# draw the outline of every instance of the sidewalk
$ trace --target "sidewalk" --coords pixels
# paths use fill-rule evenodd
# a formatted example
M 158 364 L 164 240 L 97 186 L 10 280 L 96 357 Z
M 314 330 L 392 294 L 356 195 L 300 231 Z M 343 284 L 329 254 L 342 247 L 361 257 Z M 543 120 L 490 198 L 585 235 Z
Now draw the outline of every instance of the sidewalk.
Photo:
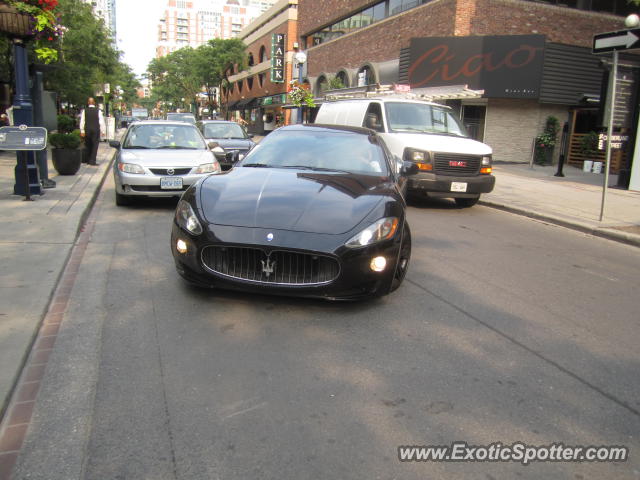
M 14 152 L 0 151 L 0 261 L 2 267 L 0 281 L 0 420 L 5 410 L 13 388 L 28 353 L 78 234 L 79 228 L 92 206 L 115 151 L 102 141 L 99 147 L 97 167 L 83 164 L 77 174 L 70 176 L 59 176 L 53 167 L 49 156 L 49 178 L 57 183 L 56 188 L 44 189 L 42 195 L 34 195 L 31 202 L 23 201 L 24 197 L 13 195 L 14 175 L 16 156 Z
M 34 202 L 24 202 L 23 197 L 13 196 L 15 153 L 0 151 L 0 260 L 3 266 L 0 276 L 0 398 L 0 419 L 7 406 L 12 390 L 73 246 L 77 239 L 79 229 L 90 210 L 109 167 L 114 151 L 105 143 L 100 143 L 98 168 L 83 165 L 78 173 L 72 176 L 57 176 L 53 166 L 49 167 L 50 177 L 57 182 L 57 188 L 44 190 L 44 196 L 34 196 Z M 604 222 L 599 222 L 603 175 L 587 173 L 572 167 L 565 167 L 565 178 L 553 177 L 557 167 L 529 166 L 525 164 L 499 164 L 493 169 L 497 179 L 495 191 L 481 197 L 481 204 L 544 220 L 615 240 L 640 246 L 640 193 L 614 189 L 609 189 Z M 617 180 L 612 176 L 611 185 Z
M 558 167 L 534 165 L 532 169 L 528 164 L 494 164 L 494 173 L 496 180 L 494 191 L 481 197 L 480 204 L 493 207 L 536 218 L 591 234 L 634 245 L 640 246 L 640 193 L 616 188 L 617 176 L 610 174 L 603 221 L 599 222 L 602 200 L 604 174 L 588 173 L 574 167 L 566 166 L 563 170 L 565 177 L 554 177 Z

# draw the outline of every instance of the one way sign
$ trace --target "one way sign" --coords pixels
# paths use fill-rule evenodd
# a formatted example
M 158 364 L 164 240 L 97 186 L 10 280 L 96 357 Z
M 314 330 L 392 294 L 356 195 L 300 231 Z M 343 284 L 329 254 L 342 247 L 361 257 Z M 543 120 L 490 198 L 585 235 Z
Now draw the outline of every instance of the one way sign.
M 640 29 L 632 29 L 628 30 L 625 30 L 594 35 L 593 48 L 592 53 L 597 54 L 610 52 L 616 50 L 625 50 L 637 48 L 640 48 Z

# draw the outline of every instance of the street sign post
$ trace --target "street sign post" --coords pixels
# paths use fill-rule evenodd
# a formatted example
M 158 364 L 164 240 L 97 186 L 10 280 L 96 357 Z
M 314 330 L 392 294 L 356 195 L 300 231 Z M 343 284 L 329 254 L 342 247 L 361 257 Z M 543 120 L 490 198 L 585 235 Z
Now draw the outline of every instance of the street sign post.
M 604 217 L 609 176 L 611 153 L 611 146 L 613 134 L 613 126 L 614 118 L 618 63 L 619 59 L 619 51 L 634 49 L 640 48 L 640 28 L 603 33 L 594 35 L 592 53 L 597 54 L 612 53 L 613 58 L 613 62 L 608 91 L 609 99 L 608 98 L 609 109 L 606 148 L 606 155 L 605 172 L 603 184 L 603 191 L 601 208 L 599 220 L 603 221 Z
M 34 127 L 23 125 L 18 126 L 10 126 L 0 127 L 0 150 L 25 151 L 36 151 L 45 149 L 47 145 L 47 130 L 43 127 Z
M 593 44 L 593 53 L 598 54 L 607 53 L 615 51 L 632 49 L 636 48 L 640 48 L 640 29 L 631 29 L 627 30 L 603 33 L 594 35 Z

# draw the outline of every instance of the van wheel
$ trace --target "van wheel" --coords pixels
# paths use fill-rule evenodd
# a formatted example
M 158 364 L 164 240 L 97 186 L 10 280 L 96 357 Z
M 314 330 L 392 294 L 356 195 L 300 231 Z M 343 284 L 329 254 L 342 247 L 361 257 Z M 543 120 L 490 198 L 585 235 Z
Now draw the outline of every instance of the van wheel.
M 389 291 L 392 292 L 399 288 L 403 281 L 408 270 L 411 253 L 411 235 L 409 227 L 407 223 L 405 223 L 402 242 L 399 255 L 398 261 L 392 282 L 391 287 Z
M 456 204 L 459 208 L 466 208 L 474 206 L 479 200 L 480 196 L 478 195 L 477 197 L 467 198 L 456 198 L 454 199 Z

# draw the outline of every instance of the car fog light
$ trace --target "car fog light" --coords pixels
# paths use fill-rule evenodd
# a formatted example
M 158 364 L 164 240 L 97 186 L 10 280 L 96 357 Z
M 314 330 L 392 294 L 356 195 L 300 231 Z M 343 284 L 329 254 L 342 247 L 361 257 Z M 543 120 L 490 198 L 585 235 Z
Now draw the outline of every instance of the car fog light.
M 370 267 L 373 271 L 378 272 L 379 272 L 383 271 L 386 267 L 386 262 L 387 264 L 385 257 L 381 256 L 378 256 L 373 258 L 370 263 Z
M 176 243 L 176 249 L 179 253 L 183 254 L 187 252 L 188 248 L 187 249 L 187 244 L 184 240 L 180 239 L 178 239 Z

